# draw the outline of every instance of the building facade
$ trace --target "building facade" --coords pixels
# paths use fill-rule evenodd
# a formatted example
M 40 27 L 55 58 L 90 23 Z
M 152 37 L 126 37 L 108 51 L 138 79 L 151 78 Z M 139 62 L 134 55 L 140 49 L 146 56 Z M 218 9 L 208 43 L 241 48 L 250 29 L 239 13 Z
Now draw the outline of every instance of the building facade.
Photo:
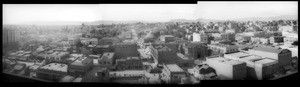
M 239 61 L 235 60 L 233 60 L 221 57 L 217 57 L 215 58 L 208 58 L 206 61 L 209 66 L 214 68 L 215 69 L 217 74 L 220 75 L 226 76 L 226 77 L 231 79 L 234 80 L 238 80 L 245 79 L 246 77 L 247 70 L 246 65 L 246 63 L 244 62 Z

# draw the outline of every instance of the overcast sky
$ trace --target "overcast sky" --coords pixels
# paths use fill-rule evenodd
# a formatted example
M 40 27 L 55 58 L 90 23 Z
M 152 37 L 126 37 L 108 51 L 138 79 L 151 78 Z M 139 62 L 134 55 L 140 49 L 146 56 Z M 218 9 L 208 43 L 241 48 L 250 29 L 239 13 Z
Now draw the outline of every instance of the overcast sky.
M 226 20 L 231 19 L 236 19 L 254 17 L 268 17 L 286 15 L 298 15 L 298 2 L 293 1 L 287 2 L 280 1 L 274 2 L 260 2 L 262 1 L 256 2 L 252 1 L 242 2 L 236 2 L 232 1 L 224 2 L 208 2 L 202 1 L 204 2 L 198 2 L 197 11 L 196 13 L 199 18 L 216 19 Z
M 78 5 L 66 4 L 28 4 L 3 4 L 3 24 L 16 24 L 29 22 L 58 21 L 78 21 L 82 22 L 91 21 L 103 20 L 124 21 L 158 21 L 163 22 L 168 21 L 172 19 L 196 19 L 200 18 L 213 19 L 234 19 L 252 17 L 263 17 L 285 15 L 297 15 L 298 3 L 296 2 L 261 2 L 259 3 L 247 2 L 198 2 L 198 4 L 82 4 Z

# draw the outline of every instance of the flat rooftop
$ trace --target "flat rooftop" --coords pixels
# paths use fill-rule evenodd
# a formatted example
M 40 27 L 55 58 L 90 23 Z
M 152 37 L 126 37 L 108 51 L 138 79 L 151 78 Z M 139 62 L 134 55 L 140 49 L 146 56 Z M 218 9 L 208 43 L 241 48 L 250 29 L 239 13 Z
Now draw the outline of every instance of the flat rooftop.
M 266 59 L 268 58 L 264 59 L 254 62 L 257 64 L 261 64 L 265 66 L 266 64 L 266 66 L 269 65 L 275 64 L 279 62 L 278 61 L 273 59 Z
M 104 55 L 100 58 L 103 59 L 112 59 L 114 55 L 114 53 L 112 52 L 107 52 L 102 54 Z
M 68 65 L 64 64 L 56 63 L 50 63 L 50 64 L 40 67 L 40 69 L 44 69 L 56 71 L 67 72 Z
M 224 54 L 226 55 L 235 57 L 242 58 L 246 56 L 250 56 L 253 55 L 245 52 L 236 52 L 234 53 Z
M 176 64 L 167 64 L 166 67 L 168 69 L 172 72 L 183 72 L 185 71 Z
M 84 55 L 82 54 L 72 54 L 69 56 L 74 57 L 82 57 Z
M 88 64 L 94 60 L 91 59 L 86 57 L 83 57 L 79 58 L 72 63 L 70 64 L 73 65 L 84 66 Z
M 226 64 L 235 65 L 242 64 L 245 62 L 235 60 L 229 59 L 222 57 L 217 57 L 213 58 L 209 58 L 208 60 L 218 61 L 218 62 Z

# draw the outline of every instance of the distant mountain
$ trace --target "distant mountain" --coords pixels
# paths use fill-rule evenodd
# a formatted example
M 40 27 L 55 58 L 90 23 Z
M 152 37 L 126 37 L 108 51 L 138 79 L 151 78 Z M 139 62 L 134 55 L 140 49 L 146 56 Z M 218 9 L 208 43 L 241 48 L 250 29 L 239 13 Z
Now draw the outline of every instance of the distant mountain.
M 32 22 L 22 23 L 22 25 L 81 25 L 82 23 L 83 22 L 78 22 L 64 21 L 52 21 L 50 22 Z
M 146 23 L 146 21 L 112 21 L 106 20 L 102 20 L 100 21 L 88 22 L 84 22 L 84 24 L 89 25 L 93 25 L 106 24 L 125 24 L 138 23 L 139 22 Z
M 249 18 L 235 19 L 231 21 L 267 21 L 278 20 L 282 20 L 280 19 L 285 20 L 296 20 L 299 18 L 295 15 L 281 15 L 283 16 L 268 17 L 251 17 Z M 211 22 L 223 22 L 228 20 L 222 20 L 212 19 L 208 19 L 200 18 L 195 20 L 179 19 L 173 19 L 168 22 L 202 22 L 206 23 Z
M 121 24 L 136 23 L 140 22 L 144 23 L 148 23 L 150 22 L 142 21 L 114 21 L 102 20 L 100 21 L 85 22 L 81 22 L 65 21 L 59 21 L 43 22 L 31 22 L 23 23 L 21 24 L 28 25 L 81 25 L 83 23 L 86 25 L 92 25 L 107 24 Z
M 193 20 L 181 19 L 173 19 L 168 22 L 196 22 L 198 20 Z
M 224 20 L 220 20 L 210 19 L 206 19 L 201 18 L 194 20 L 180 19 L 173 19 L 168 22 L 205 22 L 203 23 L 212 22 L 217 22 L 226 21 Z
M 22 23 L 25 25 L 34 25 L 32 24 L 39 25 L 81 25 L 83 23 L 87 25 L 91 25 L 108 24 L 128 24 L 141 22 L 144 23 L 154 23 L 156 22 L 146 21 L 116 21 L 104 20 L 100 20 L 102 21 L 85 22 L 77 22 L 63 21 L 59 21 L 43 22 L 34 22 Z M 298 16 L 296 15 L 281 15 L 283 16 L 267 17 L 254 17 L 238 19 L 234 19 L 233 21 L 263 21 L 280 20 L 298 20 Z M 222 20 L 210 19 L 206 19 L 200 18 L 195 20 L 179 19 L 173 19 L 167 22 L 205 22 L 203 23 L 212 22 L 223 22 L 228 20 Z

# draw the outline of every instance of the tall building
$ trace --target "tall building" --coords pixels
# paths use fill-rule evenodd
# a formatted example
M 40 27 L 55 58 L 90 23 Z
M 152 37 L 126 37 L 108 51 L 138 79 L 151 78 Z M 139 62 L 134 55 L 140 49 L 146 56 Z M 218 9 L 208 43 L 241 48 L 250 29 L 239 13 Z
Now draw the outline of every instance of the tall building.
M 6 28 L 4 26 L 3 30 L 2 34 L 3 33 L 2 37 L 3 35 L 2 39 L 3 37 L 2 43 L 4 44 L 2 46 L 4 47 L 11 46 L 11 44 L 18 43 L 20 38 L 20 32 L 18 30 L 14 29 Z

